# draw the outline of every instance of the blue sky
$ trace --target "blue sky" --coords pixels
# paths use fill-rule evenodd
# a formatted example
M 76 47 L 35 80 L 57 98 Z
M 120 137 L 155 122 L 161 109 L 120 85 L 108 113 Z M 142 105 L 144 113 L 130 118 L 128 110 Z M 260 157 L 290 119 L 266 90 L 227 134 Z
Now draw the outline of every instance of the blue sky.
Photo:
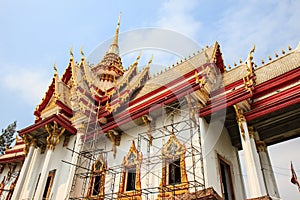
M 69 61 L 69 48 L 72 47 L 77 61 L 80 57 L 79 50 L 81 46 L 87 55 L 91 52 L 100 44 L 113 36 L 118 16 L 122 11 L 121 26 L 121 33 L 139 28 L 158 27 L 170 29 L 186 35 L 203 46 L 207 44 L 211 45 L 217 40 L 220 44 L 226 65 L 247 57 L 249 51 L 255 43 L 256 51 L 253 58 L 259 65 L 261 58 L 267 59 L 268 55 L 274 56 L 274 52 L 279 53 L 289 45 L 295 48 L 300 40 L 300 26 L 299 19 L 300 1 L 295 0 L 277 1 L 200 1 L 192 0 L 188 1 L 178 0 L 170 1 L 166 0 L 138 1 L 98 1 L 94 0 L 86 1 L 73 0 L 61 1 L 38 1 L 34 0 L 22 1 L 13 0 L 9 1 L 1 1 L 0 2 L 0 72 L 1 76 L 0 93 L 1 104 L 0 127 L 4 128 L 14 120 L 18 120 L 18 130 L 34 123 L 33 111 L 43 96 L 53 75 L 53 64 L 56 63 L 59 73 L 62 74 Z M 296 139 L 270 148 L 273 164 L 278 172 L 276 176 L 279 184 L 281 196 L 285 199 L 298 199 L 294 196 L 299 194 L 295 186 L 291 185 L 289 181 L 289 161 L 294 159 L 294 166 L 300 168 L 300 162 L 294 152 L 294 148 L 299 149 L 300 141 Z

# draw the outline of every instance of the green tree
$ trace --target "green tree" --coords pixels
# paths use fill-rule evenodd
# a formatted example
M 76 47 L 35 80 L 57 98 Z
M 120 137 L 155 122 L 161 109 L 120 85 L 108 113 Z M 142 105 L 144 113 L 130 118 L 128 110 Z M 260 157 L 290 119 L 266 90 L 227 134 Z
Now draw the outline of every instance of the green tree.
M 3 155 L 7 146 L 9 149 L 12 143 L 15 140 L 14 135 L 15 131 L 16 133 L 16 121 L 15 121 L 9 125 L 8 126 L 6 129 L 2 129 L 2 134 L 0 136 L 0 155 Z

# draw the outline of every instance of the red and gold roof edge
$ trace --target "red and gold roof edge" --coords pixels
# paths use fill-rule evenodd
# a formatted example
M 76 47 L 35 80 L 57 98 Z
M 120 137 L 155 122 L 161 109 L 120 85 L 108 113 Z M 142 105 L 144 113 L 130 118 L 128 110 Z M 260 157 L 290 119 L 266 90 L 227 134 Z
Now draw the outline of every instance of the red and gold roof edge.
M 50 116 L 33 124 L 33 125 L 27 127 L 23 129 L 18 131 L 19 135 L 22 136 L 27 134 L 50 123 L 55 121 L 56 122 L 61 126 L 65 128 L 70 134 L 75 134 L 77 133 L 77 129 L 74 127 L 72 125 L 71 121 L 66 118 L 60 114 L 54 114 Z

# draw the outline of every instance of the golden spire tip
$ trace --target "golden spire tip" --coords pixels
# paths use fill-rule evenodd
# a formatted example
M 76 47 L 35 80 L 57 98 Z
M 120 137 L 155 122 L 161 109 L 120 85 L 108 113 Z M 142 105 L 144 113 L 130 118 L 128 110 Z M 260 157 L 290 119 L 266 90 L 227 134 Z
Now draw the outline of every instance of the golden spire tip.
M 120 20 L 122 13 L 121 11 L 119 14 L 118 20 L 118 24 L 116 25 L 120 26 Z

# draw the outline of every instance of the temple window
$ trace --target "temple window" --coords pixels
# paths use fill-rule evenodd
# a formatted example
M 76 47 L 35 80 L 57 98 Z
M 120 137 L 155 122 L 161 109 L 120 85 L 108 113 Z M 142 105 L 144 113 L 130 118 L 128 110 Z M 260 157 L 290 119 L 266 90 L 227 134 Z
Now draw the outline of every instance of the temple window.
M 136 171 L 136 167 L 134 167 L 130 169 L 127 169 L 126 180 L 127 178 L 126 183 L 126 191 L 130 191 L 135 190 L 136 186 L 135 188 L 136 184 L 136 175 L 137 175 Z
M 45 187 L 43 194 L 43 199 L 48 200 L 50 195 L 53 182 L 55 175 L 56 170 L 53 170 L 49 172 Z
M 181 172 L 180 163 L 180 159 L 178 159 L 171 161 L 168 165 L 168 183 L 169 185 L 173 185 L 181 183 Z
M 220 174 L 220 178 L 221 182 L 222 193 L 224 200 L 234 200 L 234 194 L 232 178 L 231 169 L 230 165 L 223 159 L 219 157 Z
M 163 199 L 164 198 L 169 198 L 175 195 L 185 194 L 188 190 L 189 185 L 188 183 L 186 170 L 185 163 L 185 151 L 186 151 L 185 147 L 176 137 L 174 133 L 171 133 L 170 138 L 164 146 L 162 150 L 162 176 L 160 186 L 161 184 L 162 189 L 160 189 L 158 197 Z M 177 190 L 174 193 L 173 190 Z
M 104 161 L 103 160 L 102 156 L 99 156 L 99 157 L 93 165 L 92 167 L 92 171 L 90 180 L 88 193 L 87 195 L 88 197 L 99 196 L 103 196 L 104 194 L 105 176 L 106 165 Z
M 141 175 L 140 173 L 142 158 L 142 154 L 136 149 L 134 141 L 132 141 L 132 144 L 128 153 L 124 158 L 122 163 L 123 167 L 123 171 L 119 190 L 119 194 L 118 199 L 126 199 L 129 197 L 127 196 L 132 196 L 134 198 L 141 198 L 141 183 L 140 179 Z

